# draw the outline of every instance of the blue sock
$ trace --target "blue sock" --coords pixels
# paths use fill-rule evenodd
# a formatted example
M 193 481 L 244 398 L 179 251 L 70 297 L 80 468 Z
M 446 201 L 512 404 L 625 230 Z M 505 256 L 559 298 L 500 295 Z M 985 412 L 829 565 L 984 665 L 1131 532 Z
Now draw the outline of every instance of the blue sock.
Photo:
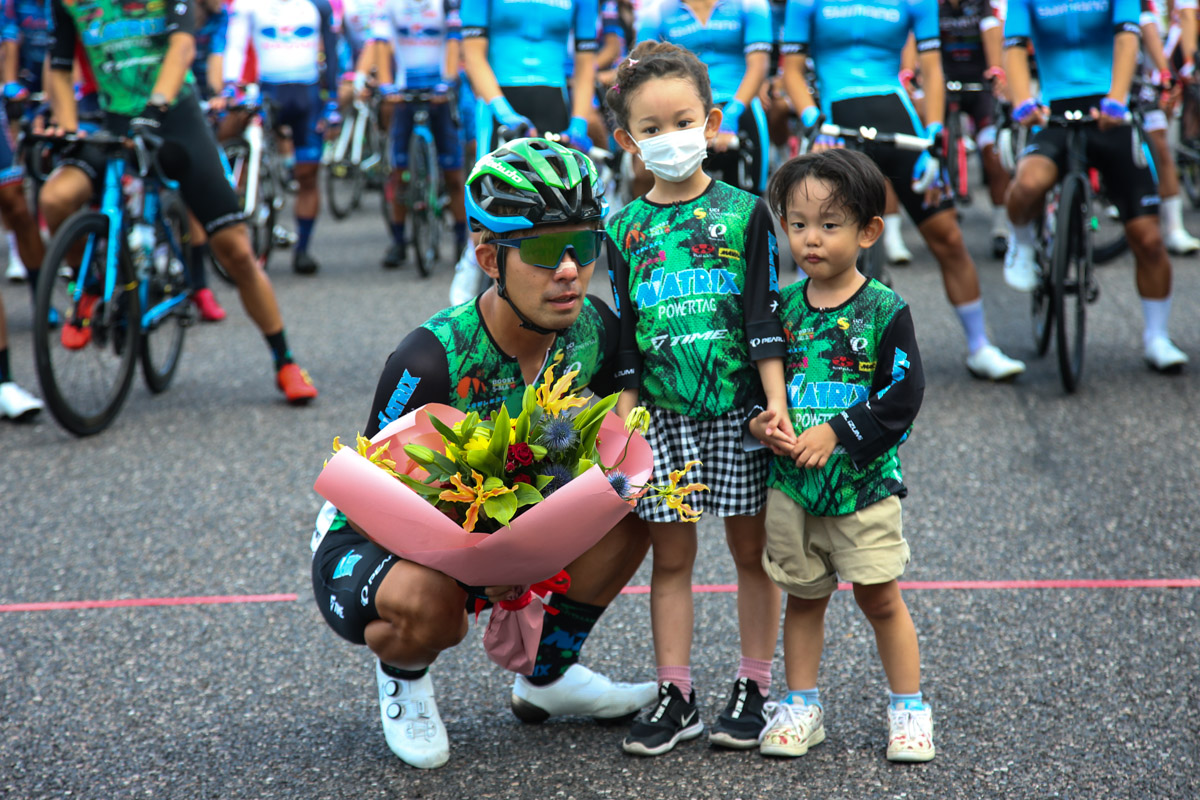
M 981 348 L 989 344 L 985 323 L 985 318 L 982 300 L 979 299 L 975 301 L 955 306 L 955 310 L 959 317 L 967 338 L 968 352 L 972 354 L 976 352 Z
M 393 241 L 402 247 L 404 246 L 406 242 L 405 223 L 401 222 L 390 224 Z
M 308 248 L 309 243 L 315 224 L 315 218 L 305 218 L 297 217 L 298 233 L 297 242 L 295 246 L 297 252 L 306 252 Z
M 800 700 L 806 705 L 814 705 L 821 708 L 820 693 L 818 688 L 805 690 L 795 690 L 789 691 L 785 697 L 783 702 L 789 704 L 797 704 Z
M 924 705 L 922 693 L 919 691 L 913 694 L 898 694 L 893 692 L 889 692 L 889 702 L 892 707 L 897 708 L 922 709 Z

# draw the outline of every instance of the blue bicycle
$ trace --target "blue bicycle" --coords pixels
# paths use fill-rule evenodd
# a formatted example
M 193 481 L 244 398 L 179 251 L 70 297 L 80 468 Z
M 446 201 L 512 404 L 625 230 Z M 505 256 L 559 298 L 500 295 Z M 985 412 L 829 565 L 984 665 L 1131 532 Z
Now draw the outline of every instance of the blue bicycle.
M 177 193 L 177 184 L 162 173 L 154 156 L 161 141 L 147 134 L 124 138 L 101 133 L 85 137 L 46 138 L 64 145 L 77 142 L 101 148 L 108 159 L 100 208 L 83 208 L 64 223 L 49 245 L 37 294 L 34 334 L 37 371 L 48 407 L 64 428 L 81 437 L 105 430 L 118 413 L 131 387 L 135 359 L 139 359 L 147 386 L 155 394 L 166 390 L 178 367 L 187 327 L 195 321 L 189 276 L 190 248 L 188 213 Z

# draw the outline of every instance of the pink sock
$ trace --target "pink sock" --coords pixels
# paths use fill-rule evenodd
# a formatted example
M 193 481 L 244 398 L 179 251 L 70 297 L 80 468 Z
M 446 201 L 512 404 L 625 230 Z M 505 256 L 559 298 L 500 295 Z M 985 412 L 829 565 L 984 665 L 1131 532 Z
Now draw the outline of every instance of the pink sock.
M 658 683 L 670 682 L 678 688 L 685 700 L 690 700 L 692 688 L 692 682 L 690 666 L 658 666 L 657 671 Z
M 747 678 L 755 681 L 762 696 L 768 696 L 772 679 L 771 675 L 772 661 L 749 658 L 742 655 L 740 661 L 737 678 Z

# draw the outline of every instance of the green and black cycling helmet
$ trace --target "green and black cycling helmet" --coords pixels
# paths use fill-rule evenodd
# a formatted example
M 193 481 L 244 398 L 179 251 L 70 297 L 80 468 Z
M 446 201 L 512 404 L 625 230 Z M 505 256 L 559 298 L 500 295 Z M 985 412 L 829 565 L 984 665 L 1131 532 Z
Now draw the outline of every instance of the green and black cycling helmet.
M 603 184 L 591 159 L 580 151 L 540 138 L 520 138 L 502 145 L 478 161 L 467 179 L 466 208 L 472 231 L 489 230 L 495 233 L 507 233 L 531 228 L 538 225 L 600 221 L 607 212 Z

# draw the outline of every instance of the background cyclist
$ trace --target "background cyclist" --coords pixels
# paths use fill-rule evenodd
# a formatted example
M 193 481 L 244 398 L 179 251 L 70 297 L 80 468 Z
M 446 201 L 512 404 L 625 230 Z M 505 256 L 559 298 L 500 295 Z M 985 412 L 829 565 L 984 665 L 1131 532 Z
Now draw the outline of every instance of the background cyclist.
M 869 127 L 939 139 L 942 128 L 944 93 L 936 0 L 899 4 L 885 0 L 868 0 L 850 5 L 837 5 L 836 0 L 798 0 L 788 6 L 783 48 L 786 89 L 806 128 L 814 124 L 822 111 L 828 121 L 846 128 Z M 940 265 L 945 291 L 964 329 L 968 345 L 967 369 L 975 376 L 998 381 L 1023 373 L 1026 365 L 1007 356 L 989 341 L 977 272 L 963 240 L 952 201 L 940 184 L 941 166 L 933 153 L 906 152 L 892 147 L 868 146 L 866 152 L 888 177 L 900 201 Z M 915 34 L 926 91 L 928 125 L 922 125 L 899 79 L 901 54 L 910 31 Z M 822 107 L 818 111 L 805 80 L 805 57 L 813 58 Z
M 295 178 L 299 186 L 294 205 L 297 224 L 297 238 L 293 255 L 293 268 L 299 274 L 314 274 L 320 266 L 308 251 L 320 204 L 318 173 L 324 127 L 339 120 L 336 98 L 339 70 L 332 8 L 327 0 L 236 0 L 229 22 L 224 76 L 226 83 L 239 83 L 242 78 L 248 43 L 253 45 L 257 60 L 258 75 L 263 95 L 277 104 L 276 126 L 290 126 L 295 155 Z M 322 84 L 329 100 L 322 101 Z
M 466 244 L 466 215 L 463 196 L 463 148 L 451 88 L 457 82 L 460 57 L 461 25 L 457 0 L 430 4 L 420 0 L 384 0 L 371 32 L 376 47 L 390 52 L 375 59 L 381 84 L 392 84 L 394 55 L 396 68 L 394 89 L 431 93 L 434 97 L 427 106 L 429 115 L 428 124 L 433 134 L 440 168 L 455 220 L 455 253 L 460 252 Z M 404 262 L 406 251 L 406 175 L 409 164 L 409 144 L 417 108 L 411 103 L 399 103 L 391 113 L 390 142 L 393 168 L 389 178 L 391 185 L 391 243 L 383 259 L 384 267 L 398 267 Z
M 1016 121 L 1029 125 L 1045 125 L 1048 116 L 1079 112 L 1096 120 L 1096 127 L 1085 130 L 1087 162 L 1099 170 L 1111 192 L 1110 200 L 1118 208 L 1136 264 L 1136 284 L 1144 314 L 1143 346 L 1146 362 L 1157 371 L 1176 371 L 1189 360 L 1169 339 L 1168 327 L 1171 305 L 1172 269 L 1159 226 L 1159 194 L 1149 165 L 1134 163 L 1133 127 L 1125 121 L 1129 90 L 1139 47 L 1139 0 L 1095 0 L 1081 10 L 1055 0 L 1010 0 L 1005 27 L 1006 65 Z M 1018 290 L 1030 291 L 1038 285 L 1034 222 L 1046 193 L 1065 170 L 1067 129 L 1050 125 L 1037 133 L 1021 158 L 1008 195 L 1008 213 L 1014 229 L 1014 243 L 1006 260 L 1004 279 Z M 1040 102 L 1031 93 L 1027 45 L 1031 40 L 1037 52 L 1040 81 Z

